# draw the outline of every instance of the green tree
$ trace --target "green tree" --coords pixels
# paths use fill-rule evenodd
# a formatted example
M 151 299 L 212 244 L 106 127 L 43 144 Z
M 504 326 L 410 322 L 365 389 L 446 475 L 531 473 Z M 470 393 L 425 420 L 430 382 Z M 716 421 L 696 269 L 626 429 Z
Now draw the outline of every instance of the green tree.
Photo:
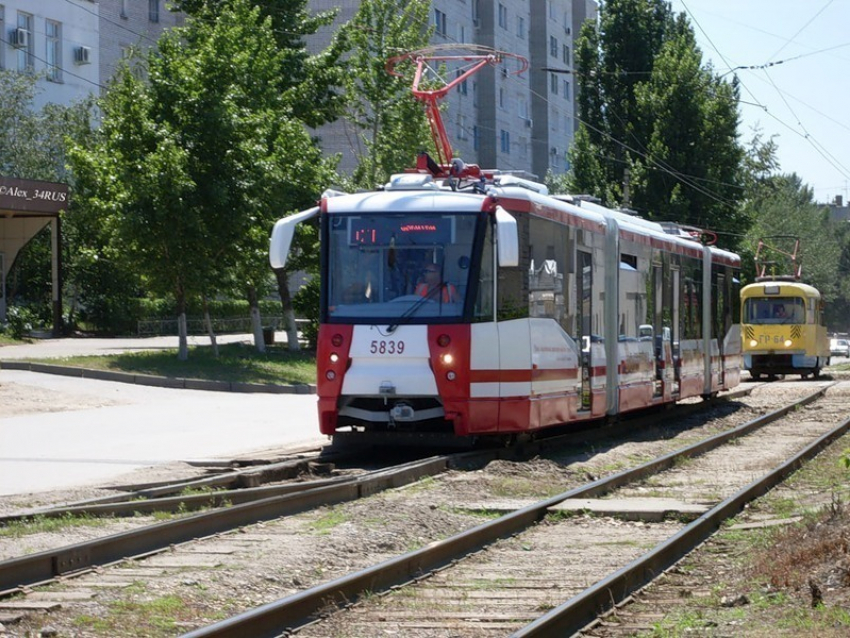
M 284 100 L 279 81 L 282 58 L 268 20 L 245 0 L 233 0 L 214 20 L 194 18 L 161 38 L 156 49 L 147 56 L 147 82 L 127 66 L 120 70 L 102 103 L 103 121 L 94 144 L 76 147 L 72 159 L 87 206 L 102 213 L 103 225 L 112 229 L 111 241 L 137 266 L 148 288 L 161 295 L 172 294 L 176 302 L 180 328 L 179 358 L 187 358 L 185 312 L 188 299 L 206 299 L 233 284 L 235 273 L 245 277 L 256 254 L 256 227 L 266 225 L 270 215 L 300 206 L 304 191 L 314 189 L 315 175 L 325 167 L 302 123 L 296 120 Z M 294 175 L 299 187 L 293 189 L 286 178 Z M 297 191 L 294 202 L 286 200 L 291 191 Z
M 579 92 L 579 128 L 571 154 L 572 168 L 569 185 L 572 191 L 596 195 L 608 206 L 627 205 L 649 219 L 676 221 L 731 233 L 734 237 L 745 230 L 749 219 L 738 211 L 743 192 L 739 179 L 744 154 L 737 141 L 737 86 L 723 81 L 704 65 L 692 31 L 684 16 L 674 16 L 665 0 L 615 0 L 601 4 L 599 26 L 589 22 L 583 26 L 576 52 Z
M 316 34 L 319 30 L 332 24 L 339 10 L 328 11 L 312 14 L 308 11 L 308 0 L 253 0 L 264 18 L 271 19 L 271 28 L 281 56 L 279 62 L 281 99 L 290 107 L 295 118 L 314 128 L 339 117 L 345 106 L 346 96 L 341 90 L 346 74 L 346 66 L 341 61 L 341 57 L 346 51 L 348 46 L 344 37 L 331 38 L 330 46 L 311 56 L 306 47 L 304 38 Z M 174 0 L 172 9 L 182 11 L 201 20 L 214 20 L 232 6 L 234 0 Z
M 358 187 L 371 188 L 386 181 L 391 174 L 399 172 L 412 163 L 418 152 L 430 145 L 429 127 L 422 105 L 412 97 L 410 79 L 389 75 L 385 66 L 389 58 L 423 48 L 428 44 L 432 29 L 428 27 L 431 7 L 429 0 L 365 0 L 346 29 L 347 39 L 352 49 L 349 60 L 350 70 L 346 85 L 349 102 L 348 118 L 361 133 L 361 140 L 365 151 L 359 154 L 358 165 L 352 177 Z

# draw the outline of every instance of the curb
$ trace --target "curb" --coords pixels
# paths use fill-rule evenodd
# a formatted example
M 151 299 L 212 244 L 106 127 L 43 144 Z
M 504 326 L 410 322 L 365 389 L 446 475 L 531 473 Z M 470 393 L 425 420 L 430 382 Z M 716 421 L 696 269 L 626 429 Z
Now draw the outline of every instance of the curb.
M 19 370 L 58 375 L 126 383 L 155 387 L 225 392 L 288 394 L 316 394 L 316 386 L 312 384 L 292 384 L 284 385 L 258 384 L 185 378 L 175 378 L 101 370 L 33 362 L 10 360 L 0 362 L 0 369 Z

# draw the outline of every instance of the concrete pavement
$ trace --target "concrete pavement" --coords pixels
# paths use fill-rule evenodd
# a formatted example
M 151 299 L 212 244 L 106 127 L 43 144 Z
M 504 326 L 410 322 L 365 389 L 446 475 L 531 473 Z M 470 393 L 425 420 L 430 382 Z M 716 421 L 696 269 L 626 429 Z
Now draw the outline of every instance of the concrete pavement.
M 315 395 L 221 392 L 153 387 L 0 368 L 0 385 L 11 384 L 37 392 L 53 393 L 58 400 L 76 396 L 83 404 L 100 406 L 20 415 L 0 418 L 0 495 L 20 494 L 104 483 L 133 470 L 171 462 L 215 458 L 226 458 L 254 451 L 297 444 L 327 442 L 327 438 L 319 435 Z M 0 361 L 32 357 L 58 357 L 85 354 L 103 354 L 141 349 L 176 348 L 176 336 L 139 339 L 49 339 L 23 345 L 0 347 Z M 247 335 L 230 335 L 219 340 L 247 340 Z M 198 343 L 209 342 L 207 338 L 198 338 Z

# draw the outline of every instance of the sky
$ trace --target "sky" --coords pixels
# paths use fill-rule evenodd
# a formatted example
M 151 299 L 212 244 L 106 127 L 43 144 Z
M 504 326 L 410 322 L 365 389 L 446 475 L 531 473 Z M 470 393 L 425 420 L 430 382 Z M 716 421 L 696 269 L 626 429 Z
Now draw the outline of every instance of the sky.
M 741 143 L 748 147 L 757 126 L 764 140 L 774 138 L 781 173 L 795 173 L 813 190 L 815 202 L 828 203 L 842 195 L 845 206 L 850 198 L 850 0 L 669 0 L 674 12 L 687 14 L 706 63 L 711 62 L 716 74 L 735 72 L 740 80 Z

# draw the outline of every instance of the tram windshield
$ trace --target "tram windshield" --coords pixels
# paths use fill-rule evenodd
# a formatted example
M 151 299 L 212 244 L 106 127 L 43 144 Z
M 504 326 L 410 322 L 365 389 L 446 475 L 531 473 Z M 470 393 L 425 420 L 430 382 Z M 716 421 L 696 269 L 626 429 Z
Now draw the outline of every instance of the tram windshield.
M 477 213 L 452 214 L 446 213 L 417 213 L 397 213 L 337 214 L 330 218 L 326 232 L 327 262 L 325 286 L 328 318 L 352 320 L 417 322 L 437 318 L 460 318 L 468 289 L 476 227 L 481 215 Z
M 802 298 L 793 298 L 753 297 L 745 300 L 744 309 L 744 323 L 753 324 L 799 324 L 806 323 L 806 317 L 804 301 Z

